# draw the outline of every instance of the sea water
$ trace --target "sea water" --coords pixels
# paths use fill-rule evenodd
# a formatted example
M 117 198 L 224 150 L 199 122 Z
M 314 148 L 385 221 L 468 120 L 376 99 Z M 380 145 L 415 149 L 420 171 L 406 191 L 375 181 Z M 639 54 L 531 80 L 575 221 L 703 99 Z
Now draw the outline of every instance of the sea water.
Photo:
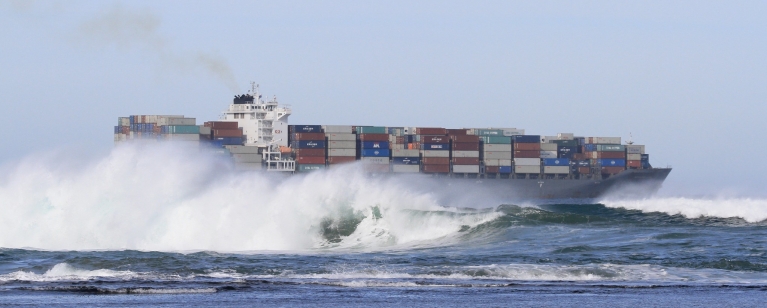
M 104 157 L 80 159 L 64 152 L 38 155 L 4 166 L 0 184 L 0 285 L 0 305 L 51 306 L 403 306 L 443 307 L 448 306 L 762 306 L 767 297 L 767 200 L 742 198 L 663 198 L 537 202 L 508 202 L 491 195 L 462 192 L 467 198 L 445 200 L 410 178 L 371 177 L 353 165 L 298 176 L 280 177 L 253 172 L 236 172 L 224 160 L 203 152 L 180 152 L 175 146 L 120 146 Z

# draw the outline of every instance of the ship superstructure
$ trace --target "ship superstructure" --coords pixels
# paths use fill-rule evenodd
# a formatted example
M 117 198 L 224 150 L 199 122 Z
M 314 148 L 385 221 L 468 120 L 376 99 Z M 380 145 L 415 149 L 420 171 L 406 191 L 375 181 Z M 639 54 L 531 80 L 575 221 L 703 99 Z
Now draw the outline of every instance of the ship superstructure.
M 223 112 L 222 120 L 236 122 L 243 132 L 244 137 L 243 141 L 245 146 L 255 146 L 261 148 L 270 148 L 276 146 L 288 147 L 288 118 L 292 112 L 289 106 L 280 106 L 275 97 L 268 101 L 263 100 L 257 84 L 252 83 L 252 88 L 246 94 L 235 96 L 232 102 L 227 110 Z

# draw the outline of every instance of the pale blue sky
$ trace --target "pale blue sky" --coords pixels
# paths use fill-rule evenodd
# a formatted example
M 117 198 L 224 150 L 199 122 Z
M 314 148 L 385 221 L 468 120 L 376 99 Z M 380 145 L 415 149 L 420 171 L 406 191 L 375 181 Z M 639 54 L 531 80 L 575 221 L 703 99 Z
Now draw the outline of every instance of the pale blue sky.
M 766 2 L 644 1 L 628 3 L 621 1 L 463 1 L 328 1 L 14 1 L 0 0 L 0 128 L 3 140 L 0 162 L 12 162 L 29 154 L 66 146 L 106 153 L 112 146 L 112 129 L 117 117 L 132 114 L 185 114 L 201 121 L 214 119 L 226 108 L 234 94 L 256 80 L 265 94 L 276 96 L 295 110 L 290 123 L 465 127 L 519 127 L 532 134 L 552 135 L 564 131 L 586 136 L 634 136 L 634 142 L 646 144 L 653 164 L 675 167 L 663 193 L 742 193 L 748 195 L 765 195 L 767 143 L 764 139 L 767 90 L 767 8 Z

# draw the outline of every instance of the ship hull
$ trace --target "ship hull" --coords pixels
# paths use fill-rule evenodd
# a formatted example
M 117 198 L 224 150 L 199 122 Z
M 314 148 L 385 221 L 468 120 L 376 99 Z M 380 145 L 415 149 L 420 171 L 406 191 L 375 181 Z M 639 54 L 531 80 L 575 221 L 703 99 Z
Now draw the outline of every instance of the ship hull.
M 465 201 L 495 200 L 495 202 L 549 199 L 592 199 L 606 197 L 620 197 L 643 198 L 653 195 L 661 188 L 662 184 L 672 169 L 667 168 L 656 168 L 654 169 L 634 169 L 626 170 L 609 178 L 597 180 L 593 179 L 487 179 L 445 178 L 419 177 L 419 183 L 410 186 L 416 190 L 434 193 L 439 199 L 447 201 L 461 199 Z

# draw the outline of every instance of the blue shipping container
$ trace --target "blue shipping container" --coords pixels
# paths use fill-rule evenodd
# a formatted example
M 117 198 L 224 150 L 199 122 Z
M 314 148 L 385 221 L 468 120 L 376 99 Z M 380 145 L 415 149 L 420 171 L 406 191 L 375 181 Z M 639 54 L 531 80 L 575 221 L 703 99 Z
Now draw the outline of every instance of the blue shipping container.
M 389 149 L 361 149 L 360 152 L 360 156 L 363 157 L 389 157 L 390 151 Z
M 499 173 L 511 173 L 512 171 L 512 167 L 510 166 L 500 166 L 499 169 Z
M 326 146 L 325 141 L 317 141 L 308 140 L 304 141 L 294 141 L 291 143 L 291 147 L 295 149 L 316 148 L 325 148 Z
M 448 144 L 423 144 L 422 147 L 423 150 L 450 150 L 450 145 Z
M 293 125 L 289 126 L 289 132 L 294 133 L 318 133 L 322 132 L 322 130 L 321 125 Z
M 543 165 L 546 166 L 569 166 L 569 159 L 563 158 L 543 158 Z
M 598 161 L 602 167 L 625 167 L 625 159 L 599 159 Z
M 383 141 L 364 141 L 360 143 L 360 147 L 363 149 L 389 149 L 389 142 Z
M 393 157 L 391 161 L 391 164 L 402 165 L 416 165 L 420 164 L 420 158 L 418 157 Z
M 643 162 L 649 162 L 649 154 L 639 154 L 641 155 L 640 160 Z
M 585 144 L 584 146 L 586 151 L 596 151 L 597 147 L 597 145 L 595 144 Z
M 540 135 L 514 135 L 513 137 L 512 135 L 512 140 L 517 143 L 540 143 L 541 139 Z
M 243 141 L 242 137 L 220 137 L 214 139 L 214 143 L 218 145 L 242 145 Z
M 120 132 L 120 127 L 118 126 L 114 126 L 114 134 L 119 134 Z

